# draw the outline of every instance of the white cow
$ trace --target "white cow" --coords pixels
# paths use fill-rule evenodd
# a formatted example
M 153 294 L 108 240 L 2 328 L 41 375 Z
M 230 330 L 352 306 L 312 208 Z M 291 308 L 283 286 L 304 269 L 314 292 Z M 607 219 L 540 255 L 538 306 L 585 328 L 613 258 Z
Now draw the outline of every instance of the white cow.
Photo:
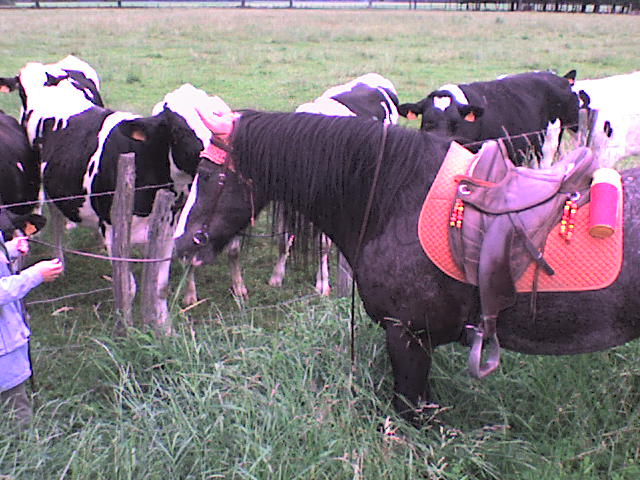
M 599 79 L 589 79 L 576 81 L 571 89 L 580 97 L 582 105 L 598 111 L 597 119 L 592 133 L 593 137 L 592 147 L 595 154 L 603 166 L 612 167 L 621 160 L 627 157 L 640 154 L 640 71 L 632 73 L 612 76 Z

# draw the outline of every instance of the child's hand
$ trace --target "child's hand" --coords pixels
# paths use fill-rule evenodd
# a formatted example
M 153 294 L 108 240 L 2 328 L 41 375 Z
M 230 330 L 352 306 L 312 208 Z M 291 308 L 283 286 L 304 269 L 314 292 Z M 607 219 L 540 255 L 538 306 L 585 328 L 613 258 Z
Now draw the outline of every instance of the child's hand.
M 37 263 L 32 267 L 37 269 L 43 277 L 44 282 L 50 282 L 56 279 L 61 275 L 64 270 L 64 265 L 58 258 L 50 260 L 44 260 Z

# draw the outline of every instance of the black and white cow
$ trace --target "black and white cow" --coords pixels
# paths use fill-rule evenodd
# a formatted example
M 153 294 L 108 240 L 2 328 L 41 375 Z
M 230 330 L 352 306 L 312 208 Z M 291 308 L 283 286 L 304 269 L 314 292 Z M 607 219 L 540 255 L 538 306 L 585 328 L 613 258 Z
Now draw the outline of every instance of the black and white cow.
M 640 155 L 640 71 L 627 74 L 618 75 L 597 79 L 576 80 L 572 88 L 581 100 L 581 107 L 597 110 L 598 114 L 592 133 L 592 140 L 591 147 L 602 166 L 611 167 L 624 158 L 635 155 Z
M 392 82 L 378 73 L 366 73 L 346 83 L 329 88 L 321 95 L 311 102 L 305 103 L 296 108 L 296 112 L 320 114 L 328 116 L 355 116 L 372 119 L 387 124 L 397 124 L 399 119 L 398 106 L 399 102 L 396 88 Z M 321 235 L 319 239 L 319 252 L 320 256 L 316 279 L 315 289 L 321 295 L 329 295 L 331 289 L 329 279 L 329 256 L 332 244 L 331 240 L 326 235 Z M 276 286 L 281 285 L 285 274 L 286 261 L 288 256 L 289 239 L 282 239 L 280 246 L 280 255 L 268 284 Z
M 398 96 L 395 87 L 391 81 L 376 73 L 368 73 L 343 84 L 329 88 L 320 96 L 312 102 L 301 104 L 295 112 L 315 113 L 330 116 L 358 116 L 364 118 L 369 118 L 380 121 L 386 124 L 396 124 L 399 118 L 398 109 Z
M 0 92 L 10 92 L 17 89 L 22 102 L 21 123 L 26 129 L 29 140 L 33 145 L 36 138 L 42 136 L 45 131 L 64 128 L 69 117 L 85 110 L 92 105 L 104 107 L 100 92 L 100 80 L 96 71 L 87 63 L 71 54 L 58 62 L 49 64 L 43 64 L 39 62 L 29 62 L 21 70 L 18 76 L 0 78 Z M 55 95 L 48 95 L 53 90 L 57 91 Z
M 167 94 L 162 101 L 156 104 L 151 112 L 155 115 L 163 115 L 171 118 L 171 123 L 173 130 L 170 147 L 170 160 L 171 176 L 177 196 L 176 204 L 182 205 L 187 196 L 200 160 L 200 153 L 206 145 L 210 144 L 211 133 L 198 115 L 197 110 L 216 112 L 222 114 L 232 112 L 229 107 L 219 96 L 209 96 L 206 92 L 187 83 Z M 235 296 L 247 297 L 248 293 L 242 276 L 239 257 L 241 246 L 240 237 L 235 237 L 226 248 L 228 256 L 229 266 L 232 282 L 232 290 Z M 187 276 L 183 302 L 186 306 L 197 302 L 197 295 L 193 268 Z
M 158 189 L 173 189 L 174 182 L 171 176 L 170 151 L 182 134 L 183 120 L 166 108 L 156 115 L 145 118 L 135 114 L 110 110 L 97 105 L 81 90 L 71 86 L 72 79 L 62 79 L 54 85 L 43 85 L 40 80 L 48 73 L 42 65 L 27 64 L 17 77 L 19 90 L 23 99 L 24 119 L 28 130 L 33 136 L 32 143 L 38 147 L 42 164 L 42 179 L 44 191 L 66 218 L 75 223 L 99 230 L 103 235 L 107 250 L 111 252 L 113 234 L 110 213 L 116 183 L 118 159 L 122 153 L 134 153 L 136 177 L 131 235 L 131 243 L 142 244 L 147 242 L 149 216 Z M 161 292 L 168 284 L 169 262 L 163 262 L 158 287 Z M 171 257 L 173 243 L 168 241 L 165 252 L 161 252 L 162 258 Z M 197 150 L 195 150 L 193 163 L 197 161 Z
M 44 226 L 44 218 L 33 213 L 37 205 L 38 195 L 40 187 L 40 173 L 34 152 L 29 143 L 24 130 L 15 118 L 6 114 L 0 110 L 0 205 L 6 205 L 5 219 L 7 224 L 0 225 L 5 235 L 5 240 L 10 238 L 15 230 L 21 230 L 25 233 L 30 234 Z M 33 230 L 28 229 L 28 224 L 32 225 Z
M 505 138 L 510 157 L 518 164 L 526 164 L 533 159 L 549 165 L 558 149 L 560 129 L 567 127 L 576 128 L 578 121 L 578 101 L 572 90 L 568 79 L 549 72 L 528 72 L 502 77 L 496 80 L 455 85 L 445 85 L 417 103 L 404 103 L 399 106 L 400 115 L 412 119 L 422 114 L 421 130 L 437 132 L 453 138 L 473 150 L 478 150 L 483 140 Z
M 73 222 L 100 230 L 104 236 L 107 249 L 111 251 L 111 230 L 110 211 L 113 195 L 102 195 L 115 189 L 117 161 L 121 153 L 134 152 L 136 167 L 136 188 L 131 236 L 132 243 L 141 244 L 146 243 L 148 228 L 148 216 L 151 211 L 156 191 L 160 188 L 168 188 L 176 193 L 175 213 L 186 196 L 198 163 L 200 152 L 210 139 L 210 133 L 196 113 L 196 107 L 222 113 L 231 110 L 219 97 L 209 97 L 205 92 L 187 84 L 166 95 L 154 108 L 151 117 L 143 118 L 138 115 L 106 109 L 95 103 L 100 98 L 97 87 L 93 96 L 79 85 L 99 86 L 98 74 L 87 74 L 90 82 L 82 84 L 77 81 L 78 75 L 67 77 L 57 74 L 55 82 L 45 80 L 52 78 L 57 71 L 48 65 L 29 63 L 22 69 L 14 84 L 21 92 L 25 123 L 34 144 L 39 147 L 43 169 L 44 190 L 66 217 Z M 184 302 L 191 303 L 196 301 L 195 286 L 192 275 L 187 283 Z M 169 262 L 160 265 L 160 290 L 168 285 Z M 167 244 L 164 252 L 159 253 L 163 259 L 171 256 L 173 245 Z M 68 56 L 64 65 L 71 65 Z

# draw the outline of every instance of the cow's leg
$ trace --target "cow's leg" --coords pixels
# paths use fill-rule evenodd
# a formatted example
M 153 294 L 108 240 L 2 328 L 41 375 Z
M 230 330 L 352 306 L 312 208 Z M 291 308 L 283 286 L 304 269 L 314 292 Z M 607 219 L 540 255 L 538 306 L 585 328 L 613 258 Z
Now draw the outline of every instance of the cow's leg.
M 316 277 L 316 282 L 315 289 L 320 295 L 327 296 L 330 294 L 329 270 L 329 266 L 328 262 L 330 250 L 333 242 L 325 235 L 321 233 L 319 240 L 319 246 L 320 256 L 318 269 Z
M 426 402 L 430 402 L 430 393 L 428 381 L 428 376 L 431 365 L 431 350 L 418 336 L 407 331 L 403 324 L 395 320 L 388 319 L 385 324 L 387 347 L 392 366 L 394 378 L 394 394 L 393 405 L 397 412 L 405 419 L 415 423 L 417 419 L 416 409 Z
M 290 253 L 290 250 L 294 237 L 284 232 L 278 235 L 279 241 L 278 239 L 279 255 L 278 259 L 274 267 L 268 283 L 271 286 L 278 287 L 282 286 L 283 281 L 286 271 L 286 263 Z
M 235 295 L 242 298 L 248 298 L 248 292 L 243 280 L 240 263 L 241 238 L 237 236 L 232 239 L 227 248 L 229 267 L 232 283 L 232 290 Z

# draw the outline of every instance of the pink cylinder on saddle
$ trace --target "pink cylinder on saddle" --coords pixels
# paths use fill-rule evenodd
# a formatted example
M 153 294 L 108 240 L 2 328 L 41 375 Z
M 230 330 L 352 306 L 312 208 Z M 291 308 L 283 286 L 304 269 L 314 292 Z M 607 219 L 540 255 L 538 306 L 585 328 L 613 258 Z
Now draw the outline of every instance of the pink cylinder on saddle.
M 607 238 L 613 234 L 616 226 L 619 213 L 619 204 L 622 186 L 620 174 L 616 170 L 609 168 L 600 168 L 594 172 L 593 179 L 590 191 L 590 202 L 589 233 L 592 237 L 599 238 Z

